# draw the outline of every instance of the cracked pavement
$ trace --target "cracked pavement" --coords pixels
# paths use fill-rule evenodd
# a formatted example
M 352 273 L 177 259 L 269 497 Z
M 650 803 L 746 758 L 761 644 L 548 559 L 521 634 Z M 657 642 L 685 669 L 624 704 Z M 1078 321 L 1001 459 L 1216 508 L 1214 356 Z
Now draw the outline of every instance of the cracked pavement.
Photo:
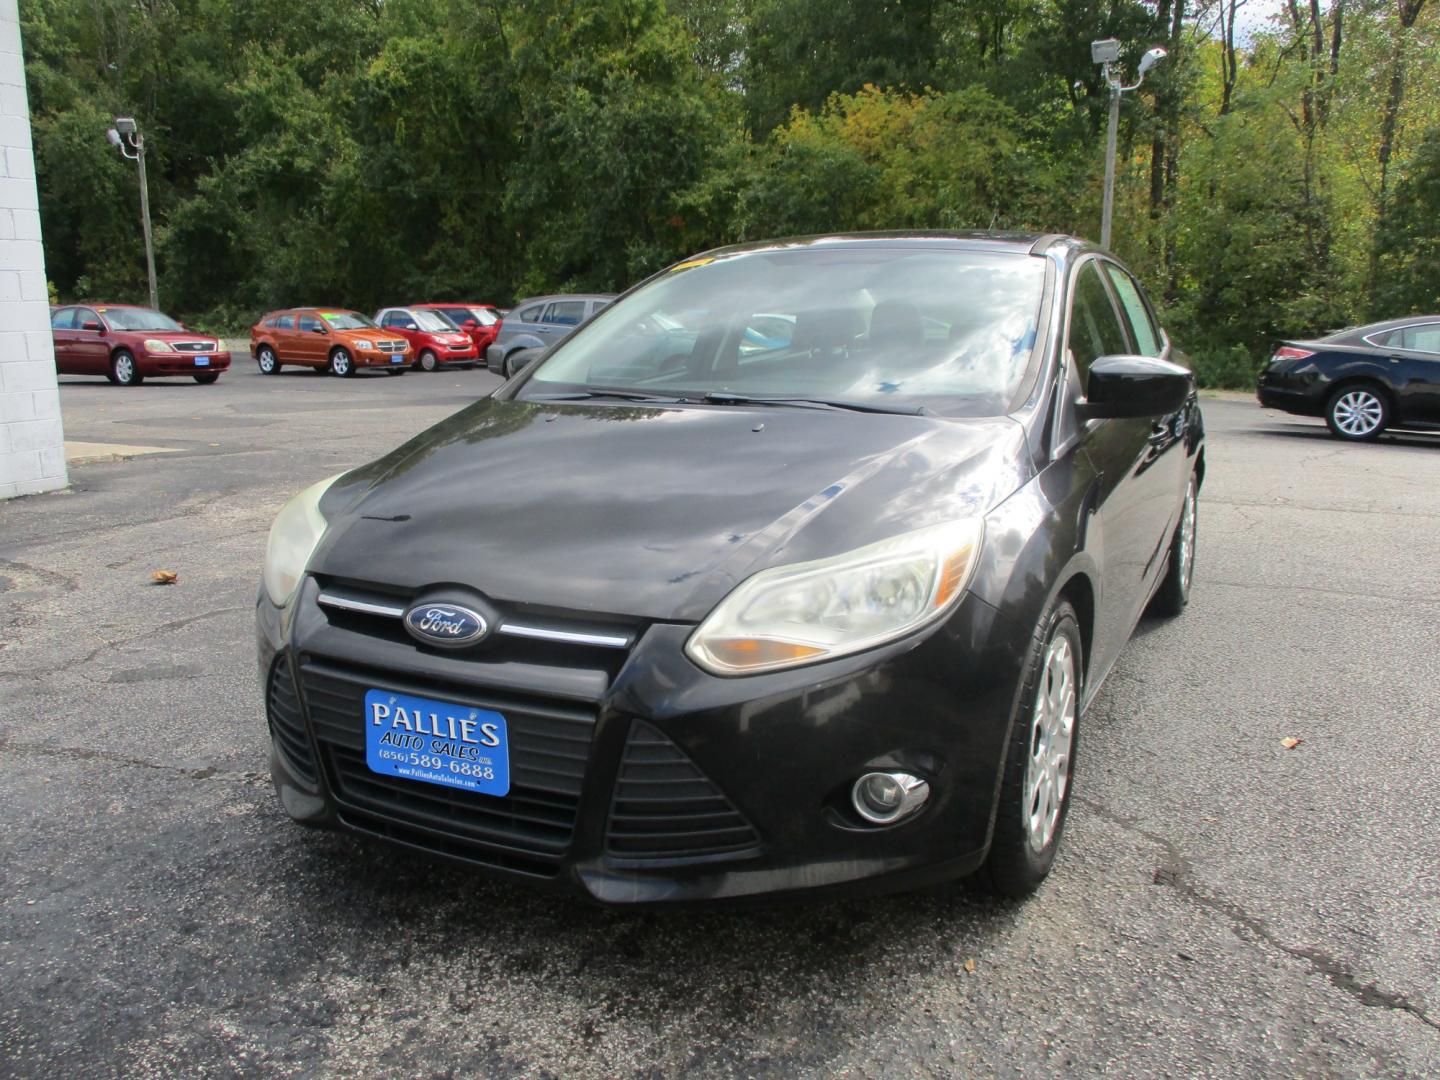
M 1204 402 L 1211 443 L 1193 602 L 1179 621 L 1142 624 L 1083 725 L 1074 805 L 1056 874 L 1029 903 L 998 903 L 960 887 L 863 901 L 761 909 L 620 913 L 526 891 L 379 847 L 291 827 L 270 793 L 250 615 L 267 527 L 282 500 L 305 484 L 373 457 L 490 389 L 496 379 L 478 371 L 336 381 L 302 372 L 266 379 L 244 361 L 215 387 L 157 381 L 132 391 L 74 379 L 61 384 L 68 438 L 177 447 L 182 453 L 78 466 L 72 492 L 0 503 L 0 1060 L 7 1075 L 728 1076 L 1423 1076 L 1440 1074 L 1440 765 L 1433 750 L 1440 679 L 1432 642 L 1440 592 L 1440 437 L 1397 436 L 1363 447 L 1334 443 L 1321 425 L 1232 400 Z M 151 585 L 154 569 L 176 570 L 176 585 Z

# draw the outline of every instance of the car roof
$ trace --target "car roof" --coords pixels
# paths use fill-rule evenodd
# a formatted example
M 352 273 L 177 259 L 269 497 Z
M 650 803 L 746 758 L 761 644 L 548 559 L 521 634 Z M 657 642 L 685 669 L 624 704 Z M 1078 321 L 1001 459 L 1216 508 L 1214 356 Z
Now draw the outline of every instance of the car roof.
M 1432 315 L 1417 314 L 1409 316 L 1385 320 L 1360 326 L 1346 328 L 1310 340 L 1332 344 L 1365 343 L 1364 339 L 1377 333 L 1423 323 L 1440 322 L 1440 314 Z
M 831 249 L 874 247 L 929 249 L 972 249 L 1009 251 L 1019 253 L 1040 254 L 1053 248 L 1102 250 L 1079 238 L 1062 234 L 979 230 L 897 230 L 792 236 L 720 247 L 697 254 L 694 258 L 714 257 L 771 250 L 792 250 L 796 248 Z
M 549 294 L 529 297 L 518 300 L 511 306 L 511 310 L 534 303 L 561 300 L 613 300 L 618 294 L 612 293 L 581 293 L 579 294 Z
M 485 302 L 457 301 L 437 301 L 411 304 L 405 306 L 423 308 L 452 307 L 489 308 L 493 309 L 499 306 L 493 303 Z

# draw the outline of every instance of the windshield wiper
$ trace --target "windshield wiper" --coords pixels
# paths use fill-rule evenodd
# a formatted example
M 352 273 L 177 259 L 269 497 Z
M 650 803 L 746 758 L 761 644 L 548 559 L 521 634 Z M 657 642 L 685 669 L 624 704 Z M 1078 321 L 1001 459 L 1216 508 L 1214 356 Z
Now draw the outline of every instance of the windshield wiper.
M 706 403 L 744 405 L 784 405 L 860 412 L 911 415 L 928 415 L 924 406 L 902 405 L 879 402 L 870 402 L 836 399 L 783 396 L 751 396 L 727 392 L 707 392 L 703 398 Z
M 591 390 L 533 394 L 517 399 L 521 401 L 537 402 L 560 401 L 577 401 L 599 399 L 610 399 L 650 403 L 680 404 L 691 399 L 619 390 L 597 389 Z

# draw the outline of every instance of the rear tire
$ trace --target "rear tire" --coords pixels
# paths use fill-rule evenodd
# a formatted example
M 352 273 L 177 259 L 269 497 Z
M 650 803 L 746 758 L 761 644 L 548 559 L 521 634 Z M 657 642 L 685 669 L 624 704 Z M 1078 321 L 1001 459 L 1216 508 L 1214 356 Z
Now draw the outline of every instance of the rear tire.
M 353 359 L 347 349 L 337 348 L 330 354 L 329 363 L 329 370 L 331 374 L 340 377 L 353 377 L 356 371 Z
M 139 370 L 134 357 L 128 350 L 120 349 L 113 356 L 111 362 L 111 381 L 121 386 L 130 387 L 140 385 L 143 381 L 143 376 Z
M 1084 667 L 1080 629 L 1074 609 L 1062 599 L 1038 623 L 1033 634 L 1003 770 L 999 802 L 990 851 L 977 876 L 980 883 L 998 895 L 1020 899 L 1034 892 L 1049 874 L 1058 849 L 1073 790 L 1074 758 L 1078 739 Z
M 1351 384 L 1337 389 L 1330 397 L 1327 403 L 1325 417 L 1331 433 L 1337 437 L 1349 441 L 1372 441 L 1378 438 L 1388 425 L 1391 415 L 1389 400 L 1384 392 L 1372 386 Z
M 271 375 L 278 374 L 282 367 L 274 350 L 269 345 L 262 345 L 257 349 L 256 356 L 257 363 L 262 374 Z
M 219 378 L 219 374 L 214 372 L 197 374 L 192 376 L 195 382 L 202 385 L 211 385 L 217 382 Z
M 1198 489 L 1197 476 L 1192 472 L 1187 488 L 1181 518 L 1172 537 L 1165 575 L 1151 602 L 1150 613 L 1163 617 L 1176 617 L 1183 613 L 1188 603 L 1193 574 L 1196 546 L 1198 503 L 1197 497 Z

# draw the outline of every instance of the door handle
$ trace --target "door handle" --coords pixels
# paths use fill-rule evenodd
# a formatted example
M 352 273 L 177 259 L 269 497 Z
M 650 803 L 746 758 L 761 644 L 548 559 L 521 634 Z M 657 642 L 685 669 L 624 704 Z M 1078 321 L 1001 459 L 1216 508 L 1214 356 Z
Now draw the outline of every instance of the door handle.
M 1395 356 L 1389 356 L 1388 359 L 1390 363 L 1401 363 L 1402 358 Z

